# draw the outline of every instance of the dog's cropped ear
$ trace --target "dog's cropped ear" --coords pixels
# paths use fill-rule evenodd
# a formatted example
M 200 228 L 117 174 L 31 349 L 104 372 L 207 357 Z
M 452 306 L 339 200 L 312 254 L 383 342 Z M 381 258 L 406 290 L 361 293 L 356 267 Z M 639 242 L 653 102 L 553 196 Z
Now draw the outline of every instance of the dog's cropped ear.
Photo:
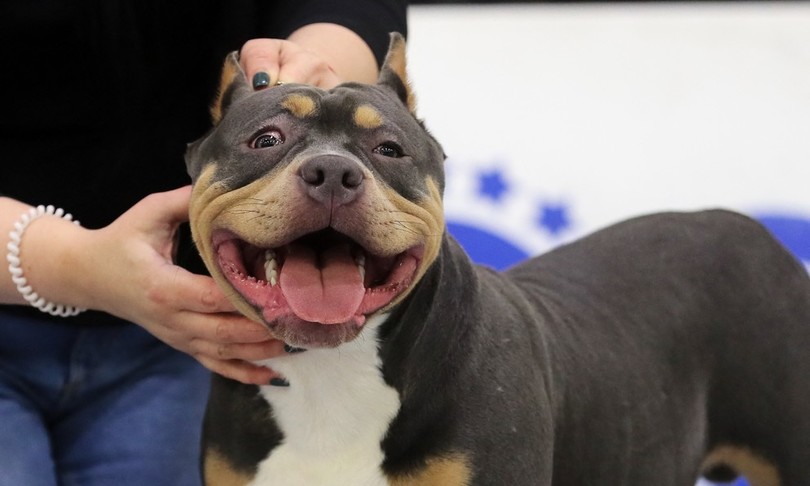
M 252 93 L 252 90 L 247 81 L 246 76 L 240 65 L 238 52 L 234 51 L 227 55 L 223 66 L 217 95 L 210 111 L 214 126 L 218 124 L 233 101 L 239 99 Z
M 405 40 L 401 34 L 395 32 L 390 34 L 390 41 L 389 48 L 378 78 L 378 84 L 386 86 L 392 89 L 407 107 L 411 113 L 415 113 L 415 98 L 410 86 L 407 74 L 406 63 L 406 45 Z

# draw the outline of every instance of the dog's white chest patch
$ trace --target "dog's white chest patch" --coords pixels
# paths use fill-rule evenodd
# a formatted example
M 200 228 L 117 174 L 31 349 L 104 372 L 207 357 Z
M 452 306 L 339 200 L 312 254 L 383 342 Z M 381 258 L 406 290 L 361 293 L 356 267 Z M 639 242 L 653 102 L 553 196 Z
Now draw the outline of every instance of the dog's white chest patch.
M 274 416 L 285 438 L 259 466 L 257 475 L 250 484 L 254 486 L 336 486 L 341 485 L 364 486 L 387 486 L 388 482 L 380 469 L 383 458 L 381 442 L 400 407 L 400 400 L 397 391 L 385 383 L 380 368 L 377 337 L 378 328 L 387 316 L 377 316 L 366 322 L 366 329 L 353 341 L 332 349 L 316 349 L 261 362 L 285 376 L 290 383 L 289 387 L 264 386 L 260 388 L 263 396 L 272 406 Z

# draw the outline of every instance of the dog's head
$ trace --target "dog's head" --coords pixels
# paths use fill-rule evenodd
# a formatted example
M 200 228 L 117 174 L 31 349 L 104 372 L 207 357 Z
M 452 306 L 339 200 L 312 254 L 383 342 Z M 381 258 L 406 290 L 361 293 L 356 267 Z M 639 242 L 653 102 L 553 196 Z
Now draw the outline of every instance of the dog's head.
M 443 189 L 443 150 L 416 118 L 405 69 L 405 42 L 395 33 L 377 85 L 346 83 L 327 91 L 304 85 L 287 84 L 259 91 L 252 91 L 234 53 L 226 59 L 219 95 L 212 110 L 215 126 L 206 136 L 190 145 L 186 158 L 188 170 L 193 180 L 190 220 L 195 242 L 211 274 L 242 314 L 266 324 L 277 337 L 297 347 L 337 346 L 358 336 L 368 316 L 388 311 L 406 298 L 438 255 L 444 230 L 441 196 Z

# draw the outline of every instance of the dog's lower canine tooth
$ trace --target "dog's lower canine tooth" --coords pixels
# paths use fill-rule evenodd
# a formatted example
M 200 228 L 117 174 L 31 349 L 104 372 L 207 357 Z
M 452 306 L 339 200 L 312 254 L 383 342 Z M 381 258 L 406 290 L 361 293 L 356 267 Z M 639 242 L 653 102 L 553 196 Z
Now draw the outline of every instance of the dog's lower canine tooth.
M 271 250 L 265 250 L 265 272 L 267 281 L 269 282 L 271 286 L 275 286 L 277 282 L 277 273 L 278 265 L 275 259 L 275 253 Z

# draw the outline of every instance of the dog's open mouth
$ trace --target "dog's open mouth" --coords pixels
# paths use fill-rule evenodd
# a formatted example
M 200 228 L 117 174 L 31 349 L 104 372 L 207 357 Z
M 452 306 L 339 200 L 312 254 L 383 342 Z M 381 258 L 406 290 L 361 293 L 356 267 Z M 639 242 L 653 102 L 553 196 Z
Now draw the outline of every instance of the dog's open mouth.
M 251 245 L 226 230 L 214 233 L 213 240 L 219 266 L 224 276 L 241 296 L 260 311 L 266 323 L 271 324 L 275 321 L 292 315 L 306 322 L 325 325 L 342 324 L 360 326 L 365 322 L 365 317 L 389 304 L 413 282 L 423 251 L 422 245 L 392 256 L 385 256 L 372 254 L 350 238 L 332 229 L 323 229 L 278 247 L 264 248 Z

